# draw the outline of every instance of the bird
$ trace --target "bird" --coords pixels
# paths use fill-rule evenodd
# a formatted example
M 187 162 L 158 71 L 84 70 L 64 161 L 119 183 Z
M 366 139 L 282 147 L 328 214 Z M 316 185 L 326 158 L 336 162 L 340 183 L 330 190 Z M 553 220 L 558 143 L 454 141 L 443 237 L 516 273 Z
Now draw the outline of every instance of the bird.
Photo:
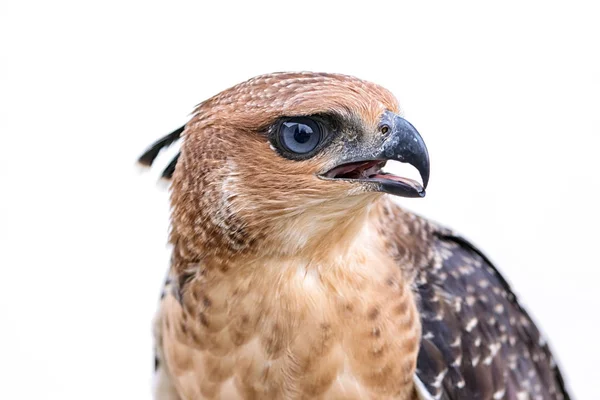
M 430 158 L 425 142 L 414 126 L 404 118 L 394 94 L 379 85 L 349 75 L 309 72 L 281 72 L 258 76 L 230 88 L 198 104 L 186 124 L 150 146 L 138 162 L 150 167 L 162 150 L 177 142 L 182 147 L 161 175 L 170 182 L 171 221 L 169 237 L 171 260 L 153 327 L 155 342 L 155 399 L 570 399 L 563 378 L 546 340 L 500 273 L 482 251 L 455 231 L 409 211 L 398 204 L 398 198 L 424 198 L 430 175 Z M 421 181 L 382 171 L 385 166 L 403 162 L 417 169 Z

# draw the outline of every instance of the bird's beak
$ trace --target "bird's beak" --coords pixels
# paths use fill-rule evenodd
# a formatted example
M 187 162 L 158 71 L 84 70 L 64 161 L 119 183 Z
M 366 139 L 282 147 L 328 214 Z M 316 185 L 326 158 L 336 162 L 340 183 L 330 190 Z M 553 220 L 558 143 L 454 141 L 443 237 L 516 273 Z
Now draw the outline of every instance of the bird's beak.
M 382 117 L 382 131 L 380 137 L 368 143 L 347 144 L 344 156 L 337 165 L 320 176 L 323 178 L 368 183 L 378 191 L 405 197 L 424 197 L 429 178 L 430 170 L 429 156 L 425 143 L 415 128 L 407 120 L 387 110 Z M 391 160 L 398 161 L 412 165 L 418 170 L 422 180 L 422 184 L 413 180 L 380 171 L 386 162 Z

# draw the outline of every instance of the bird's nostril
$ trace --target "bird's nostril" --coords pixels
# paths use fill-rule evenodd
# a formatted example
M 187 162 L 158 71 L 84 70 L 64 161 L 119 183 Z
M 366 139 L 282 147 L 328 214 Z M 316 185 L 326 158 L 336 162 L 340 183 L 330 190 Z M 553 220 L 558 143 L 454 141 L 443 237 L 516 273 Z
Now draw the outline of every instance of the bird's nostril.
M 389 133 L 390 129 L 390 127 L 388 125 L 384 124 L 382 125 L 381 125 L 379 129 L 382 135 L 387 135 Z

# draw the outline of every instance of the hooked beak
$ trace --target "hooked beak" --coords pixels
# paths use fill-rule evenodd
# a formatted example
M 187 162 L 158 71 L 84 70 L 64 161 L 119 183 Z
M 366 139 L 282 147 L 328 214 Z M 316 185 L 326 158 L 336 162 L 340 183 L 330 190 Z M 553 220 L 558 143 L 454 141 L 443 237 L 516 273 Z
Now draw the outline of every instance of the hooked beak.
M 430 170 L 429 156 L 425 143 L 415 128 L 407 121 L 394 113 L 386 111 L 382 117 L 381 127 L 387 127 L 387 132 L 381 134 L 381 138 L 370 144 L 358 144 L 349 147 L 340 164 L 320 176 L 325 179 L 343 180 L 366 183 L 373 183 L 374 190 L 404 197 L 424 197 L 429 178 Z M 421 176 L 422 184 L 411 179 L 380 171 L 388 160 L 394 160 L 409 164 L 415 167 Z

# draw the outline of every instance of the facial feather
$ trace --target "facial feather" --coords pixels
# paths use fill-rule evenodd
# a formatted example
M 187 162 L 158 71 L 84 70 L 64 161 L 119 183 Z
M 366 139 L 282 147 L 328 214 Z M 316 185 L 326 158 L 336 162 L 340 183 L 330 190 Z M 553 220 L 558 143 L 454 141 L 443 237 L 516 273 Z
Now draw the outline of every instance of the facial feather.
M 398 110 L 397 102 L 388 91 L 376 85 L 343 75 L 295 73 L 282 73 L 255 78 L 232 88 L 200 104 L 184 132 L 184 142 L 172 185 L 173 225 L 172 240 L 188 248 L 188 252 L 203 254 L 214 251 L 231 252 L 249 251 L 260 247 L 261 252 L 314 252 L 314 248 L 340 242 L 348 235 L 340 234 L 345 230 L 353 231 L 352 225 L 365 216 L 364 207 L 380 195 L 373 193 L 361 193 L 363 189 L 336 182 L 324 181 L 317 176 L 333 159 L 332 154 L 340 150 L 341 143 L 308 160 L 300 161 L 286 159 L 278 155 L 269 144 L 266 132 L 268 126 L 282 116 L 334 113 L 348 120 L 358 121 L 362 131 L 343 132 L 347 136 L 374 132 L 383 110 Z

